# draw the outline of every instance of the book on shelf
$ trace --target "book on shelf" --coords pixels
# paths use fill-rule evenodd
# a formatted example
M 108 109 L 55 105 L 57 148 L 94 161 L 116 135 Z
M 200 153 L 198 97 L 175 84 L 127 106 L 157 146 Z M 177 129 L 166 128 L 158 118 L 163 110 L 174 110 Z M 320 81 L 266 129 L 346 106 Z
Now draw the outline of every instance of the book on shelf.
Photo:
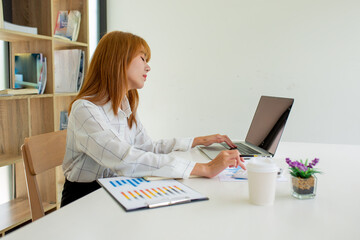
M 58 13 L 57 20 L 54 33 L 54 37 L 55 37 L 67 40 L 76 41 L 78 37 L 80 26 L 81 19 L 81 15 L 80 11 L 76 10 L 72 10 L 70 11 L 59 11 Z
M 0 96 L 6 96 L 21 95 L 34 94 L 38 94 L 38 90 L 34 88 L 26 88 L 22 89 L 8 89 L 0 90 Z
M 85 61 L 85 52 L 79 49 L 68 49 L 64 50 L 58 50 L 54 51 L 54 59 L 55 93 L 71 93 L 78 92 L 81 88 L 84 77 Z
M 67 129 L 68 121 L 68 112 L 66 111 L 61 111 L 60 114 L 60 130 L 64 130 Z
M 46 86 L 47 78 L 47 59 L 40 53 L 23 53 L 19 54 L 15 54 L 15 77 L 14 88 L 36 88 L 39 94 L 43 94 Z
M 84 73 L 85 75 L 84 71 L 85 63 L 85 52 L 83 51 L 81 51 L 81 56 L 80 61 L 79 72 L 77 84 L 77 92 L 79 92 L 82 86 L 84 78 Z

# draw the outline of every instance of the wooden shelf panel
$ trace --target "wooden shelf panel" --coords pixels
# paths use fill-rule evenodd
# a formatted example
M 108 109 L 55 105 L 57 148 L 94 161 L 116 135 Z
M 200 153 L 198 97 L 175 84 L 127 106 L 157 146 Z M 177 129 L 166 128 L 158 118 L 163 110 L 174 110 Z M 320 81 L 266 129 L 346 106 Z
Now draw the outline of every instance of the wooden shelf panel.
M 0 167 L 10 165 L 15 163 L 23 161 L 22 160 L 22 156 L 20 155 L 13 155 L 3 154 L 5 155 L 0 155 Z
M 48 36 L 32 34 L 19 32 L 0 28 L 0 39 L 4 41 L 13 42 L 35 41 L 42 40 L 52 40 L 52 37 Z
M 20 199 L 15 199 L 0 205 L 0 234 L 1 232 L 5 232 L 8 230 L 28 221 L 31 220 L 31 215 L 29 203 L 28 199 L 22 198 Z M 53 204 L 44 202 L 43 204 L 45 213 L 46 212 L 56 208 L 56 204 Z
M 71 96 L 75 96 L 79 93 L 56 93 L 55 92 L 54 97 L 66 97 Z
M 20 99 L 37 98 L 46 98 L 53 97 L 53 94 L 33 94 L 31 95 L 22 95 L 6 96 L 2 96 L 0 97 L 0 101 L 3 100 L 11 100 Z
M 9 165 L 14 164 L 18 162 L 24 161 L 23 160 L 21 155 L 10 155 L 4 154 L 6 155 L 1 155 L 0 158 L 0 167 Z
M 54 49 L 56 50 L 63 49 L 67 49 L 73 47 L 88 47 L 88 44 L 86 43 L 70 41 L 61 39 L 54 37 Z

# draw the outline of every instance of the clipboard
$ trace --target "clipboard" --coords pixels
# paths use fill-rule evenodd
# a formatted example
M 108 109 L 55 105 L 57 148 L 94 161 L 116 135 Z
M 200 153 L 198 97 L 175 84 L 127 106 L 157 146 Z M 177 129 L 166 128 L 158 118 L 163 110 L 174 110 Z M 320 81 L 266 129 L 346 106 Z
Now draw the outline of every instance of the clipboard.
M 197 201 L 208 200 L 209 198 L 192 189 L 176 180 L 171 179 L 151 181 L 141 178 L 117 177 L 111 178 L 102 178 L 96 181 L 127 211 L 131 211 L 143 209 L 147 209 L 168 206 L 192 202 Z

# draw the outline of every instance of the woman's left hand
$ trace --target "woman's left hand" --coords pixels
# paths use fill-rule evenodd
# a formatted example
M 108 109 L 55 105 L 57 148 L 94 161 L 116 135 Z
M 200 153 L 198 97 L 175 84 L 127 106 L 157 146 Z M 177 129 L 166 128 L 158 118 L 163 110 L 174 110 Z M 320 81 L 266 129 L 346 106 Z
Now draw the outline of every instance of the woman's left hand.
M 236 148 L 236 146 L 230 139 L 227 135 L 214 134 L 214 135 L 205 136 L 199 137 L 194 138 L 194 140 L 192 146 L 193 147 L 200 145 L 208 146 L 214 143 L 220 143 L 224 142 L 231 148 Z

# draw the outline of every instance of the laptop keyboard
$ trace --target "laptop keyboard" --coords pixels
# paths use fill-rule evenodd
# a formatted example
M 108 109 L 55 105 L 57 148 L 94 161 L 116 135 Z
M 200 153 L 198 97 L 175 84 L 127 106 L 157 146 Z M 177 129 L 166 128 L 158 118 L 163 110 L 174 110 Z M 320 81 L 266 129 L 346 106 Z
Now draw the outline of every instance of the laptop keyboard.
M 243 144 L 235 144 L 240 153 L 253 154 L 259 154 L 261 153 Z
M 243 144 L 240 143 L 236 144 L 236 143 L 234 144 L 238 147 L 237 148 L 241 154 L 261 154 L 261 152 L 259 152 Z M 228 148 L 228 145 L 224 143 L 221 144 L 225 147 Z

